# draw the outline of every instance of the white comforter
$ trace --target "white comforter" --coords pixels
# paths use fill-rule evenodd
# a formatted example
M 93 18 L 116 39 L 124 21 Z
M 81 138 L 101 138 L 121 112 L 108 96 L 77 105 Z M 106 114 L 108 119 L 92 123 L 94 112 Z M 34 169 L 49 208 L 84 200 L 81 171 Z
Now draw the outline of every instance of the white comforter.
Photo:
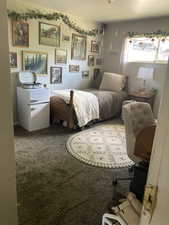
M 73 102 L 74 108 L 77 118 L 79 127 L 82 127 L 92 120 L 99 119 L 99 103 L 97 97 L 93 94 L 88 92 L 76 90 L 73 90 L 74 92 Z M 69 103 L 70 99 L 70 89 L 65 89 L 67 90 L 57 90 L 53 91 L 52 95 L 55 95 L 60 97 L 67 103 Z

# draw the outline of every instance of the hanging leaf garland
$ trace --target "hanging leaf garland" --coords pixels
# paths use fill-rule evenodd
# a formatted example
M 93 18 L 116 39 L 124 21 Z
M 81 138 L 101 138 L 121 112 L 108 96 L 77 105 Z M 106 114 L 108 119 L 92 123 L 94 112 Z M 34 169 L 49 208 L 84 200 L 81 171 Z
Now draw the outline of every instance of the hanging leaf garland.
M 151 39 L 158 38 L 165 38 L 169 36 L 169 32 L 166 32 L 164 31 L 159 30 L 155 32 L 137 33 L 139 32 L 128 32 L 128 34 L 129 38 L 140 37 L 153 38 Z
M 68 17 L 68 16 L 61 13 L 56 12 L 52 13 L 43 13 L 38 10 L 28 10 L 27 12 L 19 13 L 15 11 L 12 11 L 8 10 L 7 13 L 8 13 L 8 17 L 12 19 L 13 20 L 23 20 L 27 21 L 29 19 L 41 19 L 50 20 L 54 20 L 56 21 L 61 20 L 72 29 L 81 34 L 91 36 L 95 36 L 98 34 L 103 32 L 103 30 L 96 29 L 86 30 L 82 29 Z

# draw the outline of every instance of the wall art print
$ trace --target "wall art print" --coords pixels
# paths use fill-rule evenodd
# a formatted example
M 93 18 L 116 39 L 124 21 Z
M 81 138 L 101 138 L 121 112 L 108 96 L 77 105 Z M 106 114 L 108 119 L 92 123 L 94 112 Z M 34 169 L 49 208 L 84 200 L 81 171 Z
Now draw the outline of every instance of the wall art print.
M 55 54 L 55 63 L 58 64 L 56 63 L 61 64 L 66 64 L 67 62 L 67 50 L 65 49 L 56 49 Z
M 40 22 L 39 25 L 39 44 L 44 45 L 52 46 L 55 47 L 60 46 L 60 28 L 59 26 L 46 23 L 44 23 Z
M 62 83 L 62 67 L 51 67 L 50 70 L 50 83 L 53 84 L 57 84 Z
M 48 55 L 47 53 L 37 52 L 27 51 L 23 51 L 22 54 L 22 69 L 28 71 L 34 71 L 36 74 L 45 75 L 47 74 L 48 62 Z
M 80 66 L 78 65 L 69 65 L 69 72 L 79 72 L 80 70 Z
M 99 43 L 96 41 L 91 41 L 91 52 L 98 53 L 99 53 Z
M 81 35 L 73 34 L 72 35 L 72 42 L 71 55 L 71 59 L 78 60 L 85 60 L 86 58 L 86 46 L 87 44 L 86 37 Z
M 17 68 L 17 53 L 15 52 L 10 52 L 9 55 L 10 67 L 13 68 Z
M 29 47 L 29 24 L 25 22 L 21 21 L 12 21 L 12 42 L 13 46 L 18 47 Z

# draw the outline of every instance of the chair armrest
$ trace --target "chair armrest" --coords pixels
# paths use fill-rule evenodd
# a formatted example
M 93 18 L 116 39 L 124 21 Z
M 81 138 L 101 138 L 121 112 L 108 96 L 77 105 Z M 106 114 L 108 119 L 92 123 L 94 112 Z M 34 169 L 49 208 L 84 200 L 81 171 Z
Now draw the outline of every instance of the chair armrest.
M 149 161 L 150 159 L 153 143 L 156 127 L 156 125 L 151 125 L 153 126 L 149 126 L 143 129 L 138 133 L 136 137 L 135 148 L 134 155 L 135 155 L 140 158 L 144 160 Z

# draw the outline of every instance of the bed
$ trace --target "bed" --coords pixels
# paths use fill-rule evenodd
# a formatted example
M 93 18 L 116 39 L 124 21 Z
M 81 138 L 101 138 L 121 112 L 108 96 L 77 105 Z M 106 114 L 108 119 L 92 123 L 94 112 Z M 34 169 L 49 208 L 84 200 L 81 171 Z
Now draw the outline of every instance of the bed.
M 101 121 L 109 119 L 114 117 L 121 113 L 122 105 L 123 101 L 127 98 L 127 78 L 121 75 L 117 74 L 108 73 L 104 73 L 103 79 L 99 89 L 85 89 L 78 91 L 79 90 L 53 91 L 50 101 L 51 123 L 59 122 L 64 123 L 67 127 L 72 128 L 84 127 L 84 126 L 97 121 Z M 80 124 L 78 114 L 76 108 L 80 108 L 80 102 L 82 108 L 84 103 L 83 101 L 83 97 L 86 98 L 89 96 L 90 101 L 94 100 L 92 104 L 97 109 L 95 101 L 97 98 L 99 115 L 96 113 L 95 117 L 89 119 L 83 123 Z M 67 94 L 67 98 L 66 100 L 62 94 L 66 92 Z M 77 102 L 76 95 L 80 93 L 78 102 Z M 86 117 L 88 116 L 90 109 L 90 107 L 87 111 Z M 87 101 L 87 105 L 91 104 L 91 102 Z M 81 108 L 81 111 L 85 111 L 85 109 Z M 113 79 L 117 77 L 121 79 Z M 112 84 L 113 81 L 113 86 Z M 68 97 L 69 94 L 69 99 Z M 85 113 L 84 116 L 85 118 Z

